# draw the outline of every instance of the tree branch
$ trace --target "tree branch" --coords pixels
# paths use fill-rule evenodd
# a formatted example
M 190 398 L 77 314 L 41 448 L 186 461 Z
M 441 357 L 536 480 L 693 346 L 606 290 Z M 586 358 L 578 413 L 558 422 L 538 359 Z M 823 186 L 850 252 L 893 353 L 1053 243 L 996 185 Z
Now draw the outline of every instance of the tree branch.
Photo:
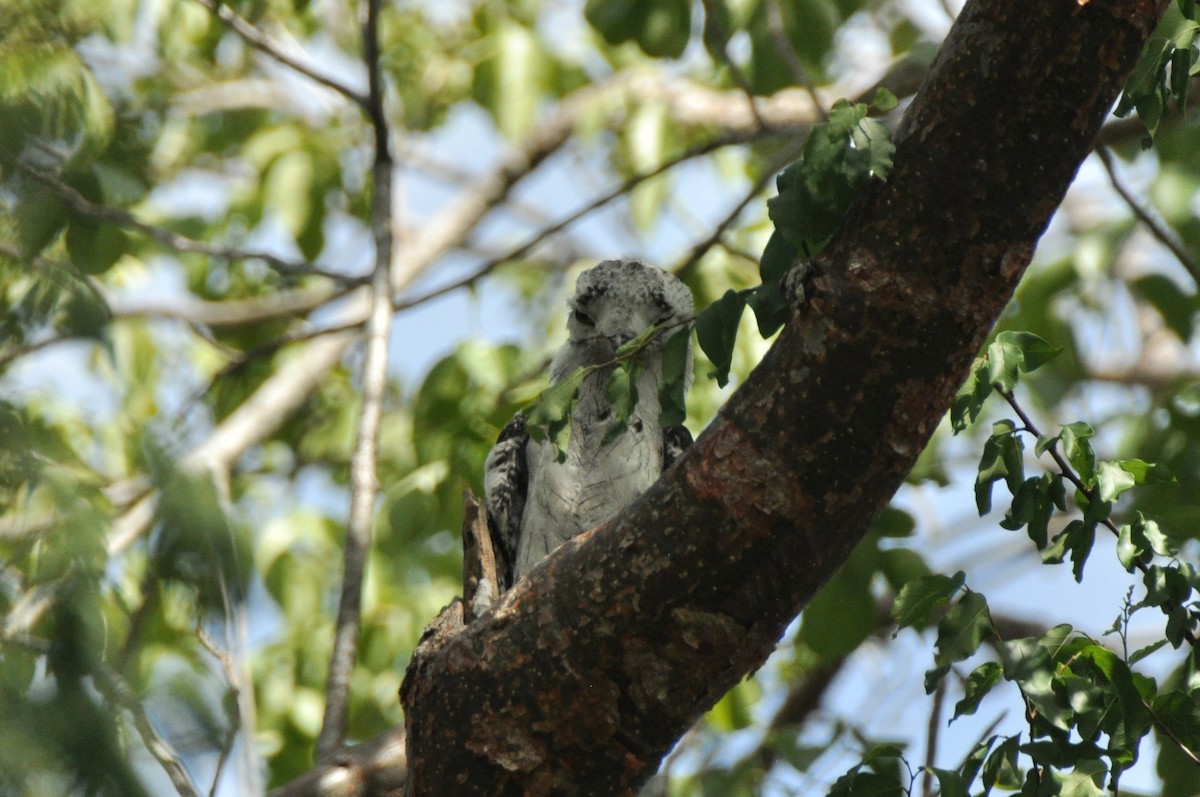
M 1169 250 L 1192 278 L 1196 285 L 1200 287 L 1200 266 L 1174 237 L 1165 229 L 1163 225 L 1148 212 L 1125 186 L 1119 177 L 1109 149 L 1104 145 L 1098 146 L 1095 150 L 1108 175 L 1113 188 L 1127 205 L 1133 214 L 1165 248 Z
M 695 245 L 682 263 L 671 271 L 682 279 L 695 267 L 707 252 L 720 242 L 729 228 L 734 224 L 749 204 L 765 190 L 768 185 L 782 169 L 797 158 L 803 148 L 803 140 L 793 142 L 781 150 L 735 206 L 717 223 L 709 236 Z
M 313 81 L 334 91 L 350 100 L 365 110 L 369 107 L 369 98 L 332 78 L 303 63 L 285 52 L 281 46 L 225 5 L 209 0 L 194 0 L 199 4 L 221 19 L 226 25 L 251 46 Z
M 696 717 L 768 656 L 783 629 L 848 556 L 915 462 L 1009 298 L 1167 0 L 1112 0 L 1105 2 L 971 0 L 960 15 L 896 134 L 895 166 L 888 183 L 874 183 L 829 246 L 786 280 L 797 310 L 766 357 L 680 461 L 617 518 L 564 544 L 516 585 L 492 611 L 446 642 L 418 649 L 403 686 L 412 797 L 433 794 L 632 794 Z
M 261 260 L 278 273 L 291 276 L 315 275 L 327 278 L 339 284 L 359 284 L 362 280 L 326 271 L 308 263 L 287 260 L 265 251 L 244 250 L 234 247 L 215 246 L 183 235 L 165 228 L 145 223 L 126 211 L 93 203 L 73 188 L 49 173 L 18 161 L 13 164 L 24 173 L 37 180 L 52 190 L 77 213 L 87 218 L 138 232 L 176 251 L 200 254 L 226 261 Z
M 369 75 L 369 114 L 374 137 L 372 224 L 375 241 L 375 264 L 371 285 L 371 304 L 366 336 L 366 351 L 362 377 L 362 405 L 350 468 L 351 497 L 344 553 L 343 579 L 335 629 L 334 644 L 327 681 L 323 724 L 317 740 L 317 760 L 329 762 L 344 743 L 349 719 L 350 680 L 357 660 L 364 572 L 371 541 L 378 487 L 377 464 L 377 443 L 387 382 L 388 340 L 392 323 L 393 208 L 392 201 L 393 163 L 389 148 L 389 130 L 383 106 L 384 88 L 381 71 L 378 35 L 379 0 L 366 0 L 362 30 L 364 55 Z
M 322 284 L 275 292 L 264 296 L 216 301 L 198 299 L 190 295 L 146 299 L 113 293 L 98 283 L 92 283 L 116 318 L 172 318 L 210 327 L 230 327 L 252 324 L 283 317 L 307 313 L 347 293 L 347 289 L 333 284 Z

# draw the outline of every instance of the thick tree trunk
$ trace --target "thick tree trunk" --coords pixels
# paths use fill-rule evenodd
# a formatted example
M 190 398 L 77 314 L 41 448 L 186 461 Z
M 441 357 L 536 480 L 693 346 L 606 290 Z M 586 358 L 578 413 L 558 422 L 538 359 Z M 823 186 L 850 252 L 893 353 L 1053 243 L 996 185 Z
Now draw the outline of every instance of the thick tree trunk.
M 767 657 L 784 628 L 845 559 L 905 476 L 945 412 L 968 367 L 1008 299 L 1167 0 L 972 0 L 963 11 L 897 133 L 895 168 L 889 182 L 874 186 L 842 232 L 812 264 L 804 283 L 807 298 L 766 358 L 677 465 L 621 516 L 565 545 L 512 590 L 497 608 L 440 645 L 427 646 L 410 671 L 404 691 L 412 795 L 630 795 L 698 716 Z

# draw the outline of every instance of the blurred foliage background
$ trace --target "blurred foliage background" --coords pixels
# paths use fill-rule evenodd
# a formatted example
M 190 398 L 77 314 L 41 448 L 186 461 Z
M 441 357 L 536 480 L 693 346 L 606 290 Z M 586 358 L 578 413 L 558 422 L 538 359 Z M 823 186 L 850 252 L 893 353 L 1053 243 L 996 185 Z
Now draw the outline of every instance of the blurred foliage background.
M 340 580 L 350 454 L 355 432 L 363 282 L 371 267 L 370 170 L 372 133 L 361 104 L 366 85 L 356 2 L 322 0 L 0 0 L 0 617 L 0 794 L 257 794 L 312 769 Z M 380 42 L 396 171 L 396 313 L 378 471 L 382 488 L 365 584 L 360 657 L 352 679 L 351 738 L 365 741 L 403 722 L 396 691 L 421 629 L 460 589 L 460 491 L 481 489 L 482 460 L 506 419 L 536 396 L 563 329 L 563 304 L 578 271 L 605 257 L 636 256 L 678 271 L 703 307 L 727 290 L 757 284 L 770 182 L 835 98 L 870 96 L 878 84 L 910 99 L 958 6 L 953 0 L 460 0 L 408 0 L 384 4 Z M 1114 561 L 1093 564 L 1083 585 L 1045 569 L 1027 543 L 974 516 L 971 490 L 986 422 L 957 439 L 942 430 L 879 525 L 788 634 L 766 668 L 728 694 L 667 759 L 670 795 L 817 794 L 877 740 L 901 744 L 912 762 L 954 766 L 987 727 L 1021 726 L 1020 701 L 994 696 L 947 733 L 936 712 L 962 685 L 951 678 L 931 702 L 920 687 L 930 640 L 888 633 L 888 600 L 912 577 L 963 568 L 1016 627 L 1038 629 L 1066 620 L 1099 638 L 1119 611 L 1130 579 Z M 1112 120 L 1051 227 L 1001 327 L 1032 331 L 1067 351 L 1022 386 L 1022 400 L 1046 427 L 1086 418 L 1105 457 L 1135 457 L 1168 465 L 1180 484 L 1142 489 L 1118 507 L 1162 519 L 1185 555 L 1195 557 L 1200 456 L 1200 369 L 1194 337 L 1200 275 L 1200 124 L 1174 108 L 1165 112 L 1151 150 L 1140 122 Z M 719 390 L 700 355 L 687 423 L 697 433 L 766 349 L 747 317 L 733 362 L 733 385 Z M 1171 747 L 1146 754 L 1123 791 L 1197 794 L 1200 777 Z M 1150 617 L 1129 632 L 1147 645 L 1162 636 L 1161 622 Z M 1167 648 L 1156 667 L 1168 679 L 1181 657 Z

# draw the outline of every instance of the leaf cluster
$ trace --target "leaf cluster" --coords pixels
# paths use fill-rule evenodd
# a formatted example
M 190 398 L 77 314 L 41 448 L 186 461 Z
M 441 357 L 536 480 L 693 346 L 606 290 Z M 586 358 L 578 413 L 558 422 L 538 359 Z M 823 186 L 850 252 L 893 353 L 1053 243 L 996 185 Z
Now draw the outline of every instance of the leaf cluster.
M 685 398 L 690 362 L 690 323 L 681 328 L 674 325 L 652 326 L 616 349 L 610 361 L 579 367 L 564 379 L 545 389 L 525 410 L 526 425 L 532 440 L 553 443 L 559 461 L 565 460 L 570 440 L 573 414 L 584 382 L 590 378 L 605 378 L 605 394 L 613 413 L 613 421 L 601 442 L 607 446 L 624 433 L 639 404 L 639 386 L 649 352 L 661 352 L 661 366 L 658 381 L 659 425 L 663 428 L 682 424 L 686 414 Z M 664 343 L 658 340 L 669 333 Z
M 722 387 L 727 383 L 737 331 L 744 308 L 750 306 L 755 314 L 759 333 L 766 339 L 777 332 L 787 320 L 791 307 L 782 281 L 801 260 L 817 254 L 836 231 L 869 181 L 888 179 L 894 147 L 886 126 L 868 114 L 893 109 L 897 98 L 881 88 L 870 105 L 839 100 L 830 111 L 828 121 L 813 127 L 800 159 L 786 168 L 776 179 L 778 194 L 768 201 L 768 212 L 774 228 L 759 264 L 762 285 L 741 291 L 730 290 L 696 317 L 698 343 L 715 367 L 711 375 Z
M 1200 50 L 1195 39 L 1200 31 L 1195 0 L 1177 0 L 1175 7 L 1177 13 L 1166 15 L 1160 25 L 1159 31 L 1167 34 L 1151 38 L 1129 79 L 1115 110 L 1116 115 L 1123 117 L 1135 109 L 1149 132 L 1143 144 L 1148 147 L 1153 140 L 1170 102 L 1174 99 L 1178 112 L 1184 113 L 1187 106 L 1190 80 L 1200 72 Z
M 932 693 L 954 664 L 973 657 L 984 641 L 990 641 L 998 657 L 977 665 L 966 678 L 963 697 L 956 704 L 952 720 L 975 713 L 984 699 L 1003 680 L 1015 685 L 1025 706 L 1029 740 L 1021 744 L 1021 736 L 1008 737 L 992 748 L 1001 737 L 987 737 L 970 755 L 956 777 L 941 782 L 955 785 L 951 794 L 966 795 L 977 774 L 982 773 L 985 796 L 997 784 L 1027 794 L 1101 794 L 1106 774 L 1109 788 L 1117 790 L 1121 775 L 1137 761 L 1142 740 L 1156 727 L 1184 749 L 1193 751 L 1200 742 L 1200 710 L 1193 695 L 1184 689 L 1161 691 L 1153 679 L 1135 672 L 1131 666 L 1154 650 L 1140 651 L 1126 659 L 1087 637 L 1075 635 L 1070 625 L 1057 626 L 1042 636 L 1006 641 L 998 637 L 984 596 L 963 588 L 964 573 L 950 577 L 934 575 L 914 580 L 898 595 L 892 612 L 900 628 L 926 626 L 934 612 L 962 592 L 937 623 L 935 666 L 926 676 L 926 689 Z M 1028 759 L 1030 766 L 1024 778 L 1019 777 L 1020 756 Z M 1195 654 L 1188 658 L 1188 670 L 1196 669 Z

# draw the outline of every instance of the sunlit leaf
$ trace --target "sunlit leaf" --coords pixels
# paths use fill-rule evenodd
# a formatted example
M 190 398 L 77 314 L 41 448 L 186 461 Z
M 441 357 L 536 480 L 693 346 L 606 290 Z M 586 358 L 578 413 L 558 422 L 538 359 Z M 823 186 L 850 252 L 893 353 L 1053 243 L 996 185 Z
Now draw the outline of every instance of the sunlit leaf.
M 928 624 L 934 610 L 943 605 L 960 589 L 965 581 L 965 572 L 959 571 L 952 577 L 936 574 L 917 579 L 906 584 L 897 597 L 892 607 L 892 615 L 900 628 L 911 627 L 922 627 Z

